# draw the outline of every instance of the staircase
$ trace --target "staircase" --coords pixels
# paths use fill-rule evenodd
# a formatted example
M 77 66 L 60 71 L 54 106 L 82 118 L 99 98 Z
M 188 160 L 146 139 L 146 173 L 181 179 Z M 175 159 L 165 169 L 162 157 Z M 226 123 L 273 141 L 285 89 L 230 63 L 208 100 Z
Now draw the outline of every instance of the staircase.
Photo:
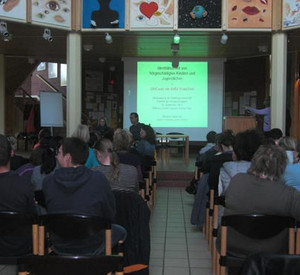
M 184 187 L 188 186 L 194 175 L 194 173 L 193 172 L 175 171 L 158 171 L 157 174 L 157 187 Z

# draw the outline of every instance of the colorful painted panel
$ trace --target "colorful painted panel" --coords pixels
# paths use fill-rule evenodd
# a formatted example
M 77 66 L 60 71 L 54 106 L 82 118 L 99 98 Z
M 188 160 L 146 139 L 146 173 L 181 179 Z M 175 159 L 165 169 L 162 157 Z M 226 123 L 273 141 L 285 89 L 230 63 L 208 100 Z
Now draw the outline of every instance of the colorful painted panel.
M 173 28 L 174 22 L 174 0 L 148 0 L 150 1 L 144 0 L 130 0 L 130 27 L 133 28 Z
M 71 27 L 71 0 L 58 0 L 54 1 L 44 0 L 32 0 L 32 22 L 39 23 L 47 25 L 51 25 L 69 28 Z
M 26 1 L 16 0 L 0 0 L 0 17 L 6 17 L 10 19 L 20 20 L 25 21 L 26 19 Z
M 82 12 L 83 10 L 82 19 L 82 28 L 124 28 L 125 22 L 125 0 L 89 0 L 87 1 L 82 1 Z
M 300 25 L 300 1 L 298 0 L 283 0 L 283 6 L 282 13 L 283 11 L 282 18 L 283 22 L 282 23 L 283 28 L 298 26 Z
M 272 20 L 272 0 L 228 0 L 228 28 L 271 28 Z
M 179 4 L 178 27 L 181 28 L 221 28 L 221 0 L 198 1 L 200 0 L 179 0 Z

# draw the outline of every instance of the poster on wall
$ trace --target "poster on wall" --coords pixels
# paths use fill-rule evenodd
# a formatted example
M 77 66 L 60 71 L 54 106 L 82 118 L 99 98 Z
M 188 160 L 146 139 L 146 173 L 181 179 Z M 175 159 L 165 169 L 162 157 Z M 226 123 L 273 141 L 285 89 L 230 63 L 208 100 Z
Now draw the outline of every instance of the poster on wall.
M 149 0 L 130 0 L 130 28 L 151 28 L 149 29 L 158 28 L 173 28 L 174 22 L 174 0 L 157 0 L 153 1 Z
M 228 28 L 272 28 L 272 0 L 253 0 L 249 1 L 239 0 L 228 0 Z
M 300 2 L 297 0 L 283 0 L 282 17 L 282 24 L 283 28 L 294 27 L 300 26 Z
M 45 25 L 50 25 L 62 27 L 67 28 L 71 28 L 71 4 L 72 0 L 55 1 L 43 0 L 32 0 L 32 22 Z
M 2 1 L 0 0 L 0 18 L 4 17 L 8 19 L 19 21 L 26 21 L 26 1 L 18 1 L 12 0 Z
M 220 0 L 201 1 L 197 0 L 179 0 L 179 5 L 178 24 L 179 28 L 221 28 L 221 11 L 222 5 Z
M 91 0 L 87 1 L 82 1 L 82 28 L 124 28 L 125 23 L 125 0 Z

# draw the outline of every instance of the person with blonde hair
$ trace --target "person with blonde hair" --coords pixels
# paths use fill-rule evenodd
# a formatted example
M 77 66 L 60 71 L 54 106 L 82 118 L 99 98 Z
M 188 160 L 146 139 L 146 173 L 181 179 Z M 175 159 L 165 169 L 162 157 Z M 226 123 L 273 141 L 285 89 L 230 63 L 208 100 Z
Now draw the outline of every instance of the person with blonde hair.
M 139 188 L 137 170 L 135 166 L 119 163 L 119 159 L 117 153 L 114 151 L 112 142 L 108 139 L 103 139 L 98 141 L 95 145 L 95 149 L 96 155 L 100 165 L 92 169 L 102 172 L 105 175 L 113 189 L 125 189 L 134 191 L 138 192 Z
M 293 137 L 282 137 L 279 142 L 279 146 L 283 148 L 286 152 L 289 163 L 291 163 L 291 164 L 296 162 L 298 153 L 296 152 L 297 142 Z
M 72 137 L 76 137 L 78 138 L 87 144 L 89 143 L 90 137 L 89 129 L 87 125 L 79 124 L 75 130 L 72 135 Z M 92 148 L 89 147 L 89 153 L 88 158 L 86 161 L 85 166 L 89 168 L 97 167 L 99 164 L 96 157 L 94 152 Z
M 121 163 L 131 165 L 137 168 L 139 182 L 143 182 L 142 166 L 140 157 L 138 155 L 131 152 L 130 151 L 131 145 L 132 147 L 133 139 L 132 135 L 128 130 L 119 128 L 114 132 L 113 141 L 113 145 L 118 155 L 120 164 Z

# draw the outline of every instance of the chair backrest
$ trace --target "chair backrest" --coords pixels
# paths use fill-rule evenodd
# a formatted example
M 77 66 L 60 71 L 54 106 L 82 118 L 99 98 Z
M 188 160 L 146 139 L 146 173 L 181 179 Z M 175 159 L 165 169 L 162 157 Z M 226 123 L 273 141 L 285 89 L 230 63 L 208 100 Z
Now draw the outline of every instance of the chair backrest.
M 40 225 L 46 226 L 46 230 L 51 232 L 67 241 L 72 240 L 81 240 L 100 232 L 102 230 L 111 229 L 111 222 L 105 219 L 99 217 L 93 216 L 80 215 L 72 214 L 48 214 L 40 216 Z
M 33 254 L 37 254 L 38 239 L 37 234 L 37 216 L 29 213 L 18 212 L 8 211 L 0 211 L 0 235 L 3 240 L 7 239 L 9 243 L 17 248 L 19 243 L 21 249 L 26 241 L 26 239 L 30 241 L 32 239 Z M 6 255 L 10 255 L 11 253 L 7 251 Z M 19 251 L 15 253 L 23 253 Z M 2 246 L 4 244 L 1 242 Z
M 254 254 L 249 257 L 246 261 L 240 274 L 243 275 L 270 275 L 268 274 L 276 275 L 287 274 L 292 275 L 296 275 L 300 274 L 300 256 L 293 255 L 279 254 L 261 253 L 257 253 L 259 254 Z
M 183 133 L 177 132 L 170 132 L 165 135 L 168 135 L 172 136 L 172 135 L 176 136 L 181 135 L 185 135 Z M 169 137 L 169 139 L 173 139 L 174 140 L 179 139 L 183 139 L 180 137 Z
M 262 239 L 271 238 L 277 235 L 282 231 L 287 228 L 291 228 L 295 227 L 295 219 L 290 217 L 273 215 L 249 214 L 251 215 L 238 215 L 222 216 L 222 226 L 229 226 L 231 227 L 240 233 L 250 238 L 258 239 Z
M 107 274 L 110 272 L 117 272 L 114 274 L 123 274 L 123 256 L 113 255 L 115 256 L 49 256 L 27 257 L 23 257 L 19 259 L 19 275 L 27 273 L 25 272 L 30 272 L 34 274 L 53 275 L 51 274 L 60 275 L 70 274 L 75 275 L 83 275 L 81 274 L 96 275 Z

